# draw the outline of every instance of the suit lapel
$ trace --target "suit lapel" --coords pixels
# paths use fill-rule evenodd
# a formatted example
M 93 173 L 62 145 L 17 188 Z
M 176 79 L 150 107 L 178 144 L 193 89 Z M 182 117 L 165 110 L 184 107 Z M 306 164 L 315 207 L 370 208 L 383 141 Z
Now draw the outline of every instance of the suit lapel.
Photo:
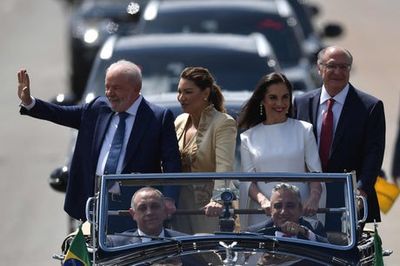
M 122 170 L 123 174 L 128 163 L 137 153 L 137 147 L 142 139 L 150 122 L 151 118 L 151 110 L 146 101 L 143 98 L 140 104 L 136 115 L 134 124 L 129 138 L 126 150 L 126 154 L 124 160 Z
M 350 85 L 348 93 L 345 100 L 341 114 L 339 118 L 332 145 L 331 152 L 331 157 L 337 147 L 338 144 L 343 136 L 345 131 L 350 129 L 352 125 L 351 126 L 351 121 L 353 121 L 353 116 L 356 116 L 356 112 L 354 112 L 354 106 L 355 96 L 356 98 L 354 87 Z
M 309 113 L 310 111 L 310 123 L 311 123 L 316 126 L 313 126 L 314 136 L 315 134 L 316 139 L 318 139 L 317 123 L 318 117 L 318 112 L 320 99 L 321 89 L 319 89 L 310 99 L 310 105 L 309 103 L 310 108 Z
M 102 108 L 98 117 L 98 121 L 97 121 L 94 133 L 93 146 L 92 154 L 93 152 L 94 156 L 93 158 L 98 158 L 99 156 L 103 141 L 107 130 L 111 121 L 111 120 L 113 113 L 111 109 L 112 108 Z M 97 161 L 93 163 L 97 163 Z
M 179 123 L 177 128 L 176 129 L 176 133 L 178 142 L 178 144 L 183 137 L 184 131 L 184 130 L 186 126 L 187 122 L 189 118 L 189 115 L 185 113 L 183 118 L 180 117 Z

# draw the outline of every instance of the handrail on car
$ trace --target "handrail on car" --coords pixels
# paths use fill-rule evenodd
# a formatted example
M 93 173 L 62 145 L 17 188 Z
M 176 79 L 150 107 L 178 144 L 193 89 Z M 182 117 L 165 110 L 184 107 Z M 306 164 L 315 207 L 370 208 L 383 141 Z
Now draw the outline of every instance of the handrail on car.
M 265 214 L 265 211 L 262 209 L 230 209 L 230 213 L 237 214 Z M 204 210 L 192 209 L 177 209 L 174 215 L 205 215 L 205 214 Z M 346 207 L 341 207 L 337 208 L 319 208 L 316 213 L 341 213 L 346 211 Z M 128 216 L 130 215 L 128 210 L 109 210 L 107 215 L 116 216 Z

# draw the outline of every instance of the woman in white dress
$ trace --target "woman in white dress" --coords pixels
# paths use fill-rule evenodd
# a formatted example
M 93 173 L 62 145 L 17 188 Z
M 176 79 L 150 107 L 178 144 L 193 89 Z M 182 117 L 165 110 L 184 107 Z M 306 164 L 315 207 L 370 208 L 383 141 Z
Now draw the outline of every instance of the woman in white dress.
M 299 173 L 310 172 L 321 172 L 321 164 L 312 125 L 306 122 L 289 118 L 292 111 L 292 86 L 285 76 L 279 73 L 272 73 L 262 77 L 248 102 L 244 105 L 239 120 L 239 127 L 246 130 L 241 135 L 241 154 L 242 170 L 248 172 L 295 172 Z M 270 208 L 270 194 L 276 182 L 241 182 L 240 187 L 240 202 L 241 208 L 263 208 L 268 215 Z M 303 201 L 304 215 L 310 216 L 315 215 L 318 208 L 322 190 L 321 182 L 301 183 L 293 183 L 299 188 Z M 265 215 L 241 216 L 240 221 L 242 229 L 248 226 L 265 220 Z

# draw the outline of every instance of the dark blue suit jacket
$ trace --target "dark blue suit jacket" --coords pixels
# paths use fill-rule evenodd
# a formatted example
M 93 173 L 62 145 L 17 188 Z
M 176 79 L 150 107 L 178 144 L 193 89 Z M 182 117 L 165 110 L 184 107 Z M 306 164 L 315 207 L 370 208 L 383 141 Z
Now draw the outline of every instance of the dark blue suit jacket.
M 62 106 L 42 101 L 37 99 L 34 107 L 29 111 L 24 108 L 20 110 L 21 114 L 28 115 L 33 117 L 50 121 L 67 127 L 79 129 L 74 152 L 70 167 L 69 176 L 64 208 L 69 215 L 77 219 L 86 220 L 85 213 L 86 200 L 94 194 L 94 178 L 101 147 L 113 113 L 105 97 L 99 97 L 87 104 L 76 106 Z M 122 173 L 146 173 L 181 172 L 180 155 L 174 125 L 174 118 L 171 111 L 152 104 L 143 99 L 139 106 L 131 134 L 128 142 L 126 154 L 124 160 Z
M 131 231 L 133 230 L 128 230 L 122 233 L 117 233 L 112 235 L 108 235 L 107 238 L 107 246 L 111 247 L 115 247 L 122 246 L 130 244 L 137 243 L 141 242 L 142 237 L 140 237 L 137 230 Z M 177 231 L 169 229 L 164 228 L 164 237 L 167 238 L 182 236 L 186 236 L 187 234 Z M 159 237 L 155 237 L 156 240 Z
M 313 232 L 316 236 L 316 241 L 320 242 L 324 242 L 326 243 L 328 242 L 326 233 L 323 225 L 320 221 L 311 219 L 307 220 L 301 217 L 300 216 L 298 224 L 307 228 Z M 246 230 L 249 232 L 254 232 L 261 233 L 267 235 L 275 235 L 275 232 L 280 230 L 280 228 L 275 226 L 273 221 L 271 218 L 267 218 L 267 220 L 263 222 L 251 226 Z M 299 234 L 297 237 L 300 239 L 307 239 L 303 236 Z
M 356 89 L 350 84 L 349 91 L 345 101 L 332 144 L 331 153 L 328 163 L 328 172 L 333 173 L 337 173 L 350 172 L 355 170 L 359 187 L 368 194 L 368 217 L 367 222 L 380 221 L 380 213 L 376 193 L 374 186 L 376 179 L 380 171 L 383 159 L 385 146 L 385 119 L 383 103 L 376 98 L 361 91 Z M 295 98 L 294 111 L 295 109 L 295 117 L 301 120 L 307 121 L 313 124 L 315 136 L 317 137 L 317 115 L 321 90 L 321 88 Z M 335 202 L 338 198 L 335 189 L 331 189 L 327 186 L 327 206 L 332 207 Z

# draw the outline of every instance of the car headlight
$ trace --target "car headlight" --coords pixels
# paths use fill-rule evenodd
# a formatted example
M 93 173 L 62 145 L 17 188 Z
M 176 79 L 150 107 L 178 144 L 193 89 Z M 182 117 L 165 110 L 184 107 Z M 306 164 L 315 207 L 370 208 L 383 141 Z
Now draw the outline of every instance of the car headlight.
M 99 36 L 99 31 L 97 29 L 93 28 L 89 28 L 88 30 L 87 28 L 83 35 L 83 39 L 85 43 L 91 44 L 97 41 Z
M 82 43 L 88 46 L 92 46 L 101 44 L 105 40 L 111 35 L 118 31 L 118 25 L 110 20 L 105 20 L 101 21 L 81 21 L 77 22 L 73 25 L 72 36 L 77 39 L 80 39 Z

